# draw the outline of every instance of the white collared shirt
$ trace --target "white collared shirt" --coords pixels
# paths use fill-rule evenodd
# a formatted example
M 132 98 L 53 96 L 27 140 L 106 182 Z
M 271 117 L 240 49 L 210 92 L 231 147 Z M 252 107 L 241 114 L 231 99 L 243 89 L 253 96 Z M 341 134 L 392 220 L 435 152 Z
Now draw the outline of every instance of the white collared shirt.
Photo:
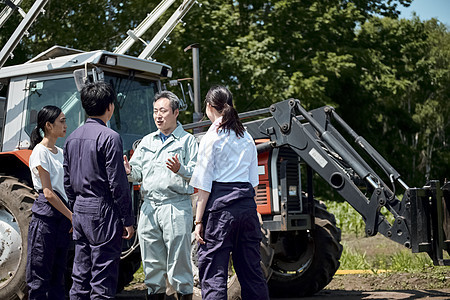
M 221 129 L 217 130 L 222 120 L 220 116 L 211 126 L 200 142 L 197 163 L 190 181 L 190 185 L 197 188 L 211 193 L 212 181 L 223 182 L 250 182 L 254 188 L 259 184 L 258 171 L 257 151 L 252 137 L 246 132 L 244 132 L 244 137 L 238 137 L 232 129 L 229 133 Z

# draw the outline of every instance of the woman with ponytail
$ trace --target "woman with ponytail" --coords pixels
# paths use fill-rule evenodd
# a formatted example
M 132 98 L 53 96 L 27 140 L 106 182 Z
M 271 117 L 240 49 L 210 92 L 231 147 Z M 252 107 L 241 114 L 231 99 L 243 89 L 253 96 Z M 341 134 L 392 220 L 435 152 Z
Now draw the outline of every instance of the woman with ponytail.
M 232 94 L 228 89 L 222 86 L 215 86 L 210 89 L 206 96 L 206 114 L 213 124 L 201 140 L 197 159 L 197 163 L 190 181 L 190 185 L 198 189 L 198 197 L 195 222 L 195 238 L 199 242 L 198 259 L 199 273 L 202 290 L 202 299 L 207 300 L 227 299 L 227 285 L 229 256 L 232 252 L 233 265 L 238 277 L 241 287 L 241 296 L 243 300 L 250 299 L 269 299 L 267 285 L 260 264 L 260 252 L 261 230 L 256 208 L 255 195 L 255 189 L 259 183 L 258 174 L 257 152 L 253 139 L 245 130 L 232 103 Z
M 26 276 L 29 289 L 28 299 L 65 299 L 64 275 L 67 263 L 67 254 L 70 241 L 70 237 L 72 214 L 67 205 L 67 197 L 65 193 L 63 181 L 63 150 L 55 145 L 58 138 L 65 136 L 67 127 L 64 113 L 57 106 L 45 106 L 38 112 L 37 125 L 30 136 L 32 153 L 29 162 L 34 188 L 39 194 L 32 207 L 32 218 L 30 222 L 28 236 L 28 252 Z

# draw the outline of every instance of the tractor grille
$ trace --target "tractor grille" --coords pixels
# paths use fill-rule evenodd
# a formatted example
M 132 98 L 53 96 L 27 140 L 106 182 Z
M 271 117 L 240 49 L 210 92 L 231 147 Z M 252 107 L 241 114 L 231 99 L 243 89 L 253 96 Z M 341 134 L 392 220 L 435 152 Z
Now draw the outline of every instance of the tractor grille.
M 259 184 L 257 188 L 256 195 L 256 199 L 257 205 L 266 205 L 267 203 L 267 190 L 266 192 L 267 185 L 265 184 Z
M 287 201 L 287 208 L 288 212 L 293 213 L 298 212 L 302 212 L 302 208 L 301 197 L 298 195 L 301 195 L 300 187 L 299 172 L 299 157 L 292 149 L 288 148 L 280 148 L 277 163 L 277 169 L 279 188 L 279 194 L 281 197 L 281 178 L 280 173 L 281 165 L 281 161 L 288 160 L 287 169 L 287 190 L 288 194 Z

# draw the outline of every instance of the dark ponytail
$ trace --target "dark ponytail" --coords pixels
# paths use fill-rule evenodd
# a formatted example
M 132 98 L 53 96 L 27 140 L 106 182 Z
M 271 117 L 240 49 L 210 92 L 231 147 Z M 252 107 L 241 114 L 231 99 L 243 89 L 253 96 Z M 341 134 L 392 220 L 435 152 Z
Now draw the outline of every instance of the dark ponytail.
M 41 132 L 45 134 L 45 126 L 47 122 L 54 123 L 57 118 L 61 113 L 61 109 L 55 106 L 50 105 L 44 107 L 38 112 L 37 119 L 37 125 L 33 130 L 30 137 L 30 145 L 29 149 L 32 150 L 36 145 L 42 141 L 43 137 L 41 134 Z
M 226 87 L 222 86 L 212 86 L 206 96 L 206 103 L 208 103 L 220 113 L 223 117 L 222 122 L 219 128 L 223 128 L 227 132 L 233 130 L 238 137 L 243 137 L 245 130 L 239 118 L 236 110 L 233 106 L 232 98 L 232 94 Z

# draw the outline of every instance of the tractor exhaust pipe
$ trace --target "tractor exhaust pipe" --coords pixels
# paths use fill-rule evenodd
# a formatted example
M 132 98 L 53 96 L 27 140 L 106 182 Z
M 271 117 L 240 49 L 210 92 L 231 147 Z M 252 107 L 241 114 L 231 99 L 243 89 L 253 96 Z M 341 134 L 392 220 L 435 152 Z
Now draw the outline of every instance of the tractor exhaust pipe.
M 193 123 L 197 122 L 201 120 L 203 116 L 201 109 L 202 109 L 201 105 L 200 94 L 200 76 L 199 53 L 199 44 L 192 44 L 187 47 L 183 50 L 186 52 L 189 50 L 192 50 L 193 73 L 194 99 L 194 106 Z

